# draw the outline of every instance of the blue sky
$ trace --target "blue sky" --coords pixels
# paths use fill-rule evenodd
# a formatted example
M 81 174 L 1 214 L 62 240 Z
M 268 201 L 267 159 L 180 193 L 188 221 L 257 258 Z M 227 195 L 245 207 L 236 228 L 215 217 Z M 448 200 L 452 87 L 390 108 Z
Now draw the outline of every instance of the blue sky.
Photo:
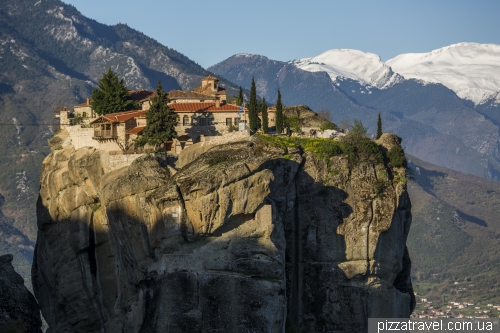
M 251 1 L 163 0 L 114 0 L 62 0 L 73 5 L 86 16 L 104 24 L 124 23 L 137 30 L 182 53 L 205 68 L 217 63 L 237 53 L 248 53 L 264 55 L 272 59 L 286 61 L 299 58 L 314 56 L 326 50 L 338 48 L 349 48 L 379 54 L 384 61 L 402 53 L 425 52 L 459 42 L 471 42 L 500 44 L 500 0 L 452 1 L 448 0 L 390 1 L 380 0 L 346 1 L 324 0 L 255 0 Z

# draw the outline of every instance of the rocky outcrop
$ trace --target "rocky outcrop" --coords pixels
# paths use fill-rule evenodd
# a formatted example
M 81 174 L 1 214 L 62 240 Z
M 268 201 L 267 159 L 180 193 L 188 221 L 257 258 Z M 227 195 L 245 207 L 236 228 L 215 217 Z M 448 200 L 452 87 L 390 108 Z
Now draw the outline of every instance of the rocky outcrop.
M 320 159 L 311 151 L 265 143 L 258 138 L 215 146 L 173 174 L 150 156 L 141 157 L 127 167 L 105 173 L 101 161 L 103 152 L 90 148 L 75 150 L 70 146 L 55 150 L 45 159 L 42 169 L 40 195 L 37 206 L 39 232 L 33 266 L 33 287 L 51 332 L 356 332 L 366 330 L 368 317 L 409 317 L 414 303 L 405 244 L 411 221 L 410 203 L 404 183 L 393 176 L 397 171 L 382 163 L 361 162 L 354 165 L 343 155 Z M 380 143 L 386 149 L 399 141 L 386 136 Z
M 13 256 L 9 254 L 0 256 L 0 332 L 41 333 L 41 324 L 40 311 L 37 303 L 34 297 L 24 285 L 24 280 L 19 274 L 15 272 L 12 264 Z

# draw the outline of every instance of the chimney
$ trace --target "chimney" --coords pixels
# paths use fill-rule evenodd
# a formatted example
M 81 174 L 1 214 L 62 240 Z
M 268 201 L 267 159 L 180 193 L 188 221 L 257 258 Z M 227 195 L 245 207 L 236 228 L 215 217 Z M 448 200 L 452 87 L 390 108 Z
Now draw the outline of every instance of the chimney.
M 215 107 L 218 108 L 220 107 L 220 100 L 221 99 L 217 98 L 215 100 Z
M 87 106 L 90 105 L 90 98 L 86 98 L 86 104 Z

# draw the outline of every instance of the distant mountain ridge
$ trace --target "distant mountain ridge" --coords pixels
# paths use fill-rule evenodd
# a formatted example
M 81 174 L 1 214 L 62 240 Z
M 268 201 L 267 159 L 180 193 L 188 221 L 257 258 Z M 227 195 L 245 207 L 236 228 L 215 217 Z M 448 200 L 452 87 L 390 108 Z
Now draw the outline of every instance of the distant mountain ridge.
M 472 101 L 475 105 L 489 102 L 500 103 L 500 45 L 494 44 L 462 43 L 458 43 L 426 53 L 416 53 L 402 54 L 385 62 L 393 70 L 408 79 L 413 78 L 422 80 L 426 82 L 441 83 L 455 92 L 460 98 Z
M 327 72 L 335 83 L 338 79 L 350 79 L 355 80 L 364 85 L 382 89 L 387 88 L 405 79 L 415 79 L 430 83 L 440 83 L 452 90 L 461 98 L 472 102 L 476 105 L 492 102 L 496 104 L 500 103 L 500 44 L 458 43 L 425 53 L 416 53 L 402 54 L 383 63 L 378 55 L 371 53 L 348 49 L 332 49 L 313 57 L 290 61 L 295 67 L 311 72 Z

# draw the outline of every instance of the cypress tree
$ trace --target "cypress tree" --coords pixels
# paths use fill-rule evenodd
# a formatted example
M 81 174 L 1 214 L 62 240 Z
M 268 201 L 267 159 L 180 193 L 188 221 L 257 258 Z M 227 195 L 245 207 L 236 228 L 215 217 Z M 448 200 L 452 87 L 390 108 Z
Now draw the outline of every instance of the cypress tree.
M 136 142 L 138 146 L 143 146 L 147 144 L 155 146 L 155 151 L 164 143 L 177 137 L 177 134 L 175 130 L 176 121 L 176 117 L 173 111 L 167 105 L 169 101 L 167 95 L 164 91 L 161 85 L 161 81 L 159 81 L 155 92 L 155 96 L 151 98 L 151 104 L 150 108 L 146 113 L 147 125 L 142 132 L 142 136 L 137 139 Z
M 252 76 L 252 81 L 250 93 L 250 99 L 248 108 L 249 112 L 249 126 L 251 130 L 251 131 L 256 132 L 258 128 L 258 120 L 257 101 L 256 88 L 254 80 Z
M 262 125 L 263 133 L 266 134 L 268 133 L 268 115 L 266 102 L 264 97 L 263 99 L 262 102 L 261 112 L 262 120 Z
M 281 100 L 281 96 L 280 89 L 278 89 L 278 98 L 276 104 L 276 116 L 275 114 L 276 130 L 277 134 L 281 134 L 283 130 L 284 121 L 283 112 L 283 106 Z
M 243 97 L 242 88 L 240 85 L 239 90 L 238 97 L 236 102 L 238 106 L 241 106 L 243 102 Z
M 378 116 L 377 126 L 377 130 L 376 139 L 378 140 L 382 135 L 382 126 L 381 113 L 379 113 Z
M 102 77 L 98 83 L 98 88 L 94 89 L 91 96 L 91 108 L 99 115 L 130 110 L 139 109 L 138 103 L 132 100 L 131 100 L 128 89 L 125 85 L 124 80 L 119 80 L 118 75 L 112 71 L 110 67 L 109 67 L 107 72 L 103 73 Z

